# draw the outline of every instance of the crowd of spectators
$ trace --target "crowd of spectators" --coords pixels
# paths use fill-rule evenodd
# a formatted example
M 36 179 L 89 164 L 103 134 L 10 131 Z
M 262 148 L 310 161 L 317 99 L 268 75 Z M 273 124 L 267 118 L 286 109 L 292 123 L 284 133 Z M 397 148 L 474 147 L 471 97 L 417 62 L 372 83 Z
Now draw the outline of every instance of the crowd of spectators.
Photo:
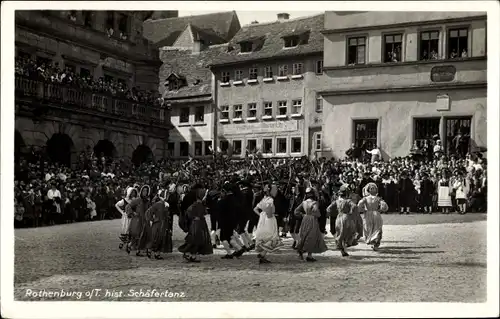
M 15 173 L 15 223 L 17 227 L 37 226 L 120 217 L 114 205 L 123 198 L 126 187 L 147 184 L 152 187 L 152 197 L 161 189 L 171 188 L 172 184 L 179 185 L 200 183 L 213 190 L 220 189 L 223 182 L 238 175 L 241 179 L 248 179 L 255 185 L 265 181 L 273 180 L 280 184 L 283 193 L 288 196 L 293 185 L 302 190 L 311 185 L 317 185 L 324 201 L 331 202 L 341 185 L 348 185 L 353 192 L 353 200 L 358 201 L 362 195 L 362 187 L 373 180 L 379 187 L 379 195 L 385 199 L 389 206 L 389 212 L 408 213 L 426 213 L 439 212 L 448 213 L 485 212 L 487 200 L 487 163 L 481 154 L 468 154 L 464 157 L 443 155 L 430 158 L 412 155 L 402 158 L 394 158 L 386 161 L 355 158 L 335 159 L 328 160 L 324 158 L 311 160 L 307 158 L 267 159 L 255 154 L 250 155 L 243 159 L 233 159 L 222 156 L 210 159 L 175 160 L 171 159 L 145 163 L 137 167 L 124 162 L 98 157 L 94 154 L 82 153 L 78 162 L 70 168 L 51 162 L 41 154 L 26 156 L 17 162 Z
M 72 67 L 60 67 L 58 62 L 53 63 L 48 60 L 35 61 L 30 56 L 17 56 L 15 62 L 15 71 L 16 75 L 48 82 L 77 87 L 83 90 L 90 90 L 97 93 L 106 94 L 121 98 L 154 105 L 159 106 L 163 105 L 163 100 L 158 91 L 147 91 L 141 90 L 135 87 L 129 88 L 125 82 L 112 78 L 105 79 L 103 76 L 96 80 L 88 73 L 87 74 L 80 72 L 78 75 Z

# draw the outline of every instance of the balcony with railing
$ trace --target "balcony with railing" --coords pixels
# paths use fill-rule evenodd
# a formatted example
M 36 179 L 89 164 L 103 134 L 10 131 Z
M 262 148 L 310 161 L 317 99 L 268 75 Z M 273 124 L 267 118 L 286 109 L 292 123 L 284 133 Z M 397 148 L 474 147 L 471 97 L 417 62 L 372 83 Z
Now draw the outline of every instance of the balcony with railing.
M 93 114 L 141 123 L 147 123 L 157 127 L 170 128 L 170 113 L 167 108 L 155 106 L 114 96 L 100 92 L 94 92 L 83 88 L 64 85 L 64 84 L 48 82 L 16 75 L 15 80 L 15 93 L 16 99 L 21 98 L 31 98 L 42 104 L 55 104 L 70 111 L 92 112 Z

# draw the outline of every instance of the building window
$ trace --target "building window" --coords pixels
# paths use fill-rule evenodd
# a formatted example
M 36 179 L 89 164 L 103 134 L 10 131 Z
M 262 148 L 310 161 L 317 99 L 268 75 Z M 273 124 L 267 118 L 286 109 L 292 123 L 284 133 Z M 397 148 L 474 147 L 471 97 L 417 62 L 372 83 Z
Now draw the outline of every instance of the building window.
M 172 157 L 174 156 L 175 148 L 175 143 L 173 142 L 169 142 L 167 145 L 167 150 L 168 156 Z
M 180 113 L 179 122 L 182 123 L 188 123 L 189 121 L 190 111 L 189 107 L 183 107 L 181 108 L 180 109 Z
M 366 38 L 364 37 L 354 37 L 348 39 L 348 64 L 350 65 L 361 64 L 365 64 L 366 48 Z
M 91 77 L 91 73 L 90 70 L 82 67 L 80 67 L 80 77 L 83 78 Z
M 221 106 L 221 119 L 226 120 L 230 119 L 229 118 L 229 106 L 225 105 L 226 106 Z
M 243 78 L 243 71 L 241 70 L 235 70 L 235 77 L 234 81 L 241 81 Z
M 263 139 L 263 152 L 264 154 L 268 154 L 272 153 L 272 139 Z
M 438 59 L 439 45 L 439 31 L 427 31 L 420 34 L 420 60 Z
M 241 119 L 242 117 L 242 105 L 240 104 L 233 106 L 233 118 L 236 119 Z
M 241 52 L 243 53 L 247 52 L 251 52 L 253 48 L 252 42 L 244 42 L 240 43 Z
M 317 151 L 321 151 L 322 149 L 322 135 L 321 133 L 317 133 L 315 134 L 314 143 L 314 150 Z
M 320 113 L 321 111 L 322 113 L 323 107 L 323 101 L 322 97 L 318 96 L 316 99 L 316 103 L 315 108 L 316 112 Z
M 291 153 L 300 153 L 302 152 L 301 145 L 301 138 L 299 137 L 295 137 L 291 139 Z
M 447 154 L 456 154 L 463 158 L 469 151 L 470 145 L 471 127 L 472 117 L 458 117 L 454 118 L 445 118 L 445 149 Z
M 449 30 L 448 35 L 448 50 L 449 58 L 452 59 L 460 57 L 465 59 L 468 55 L 468 28 L 461 28 L 459 29 L 453 29 Z
M 273 110 L 272 102 L 264 102 L 264 116 L 272 116 Z
M 203 106 L 197 106 L 195 109 L 195 122 L 203 122 L 204 120 L 205 107 Z
M 287 139 L 285 138 L 277 138 L 277 153 L 283 154 L 287 152 Z
M 288 65 L 280 65 L 278 71 L 278 76 L 288 76 Z
M 233 154 L 237 155 L 241 155 L 242 151 L 242 141 L 240 140 L 237 140 L 233 141 Z
M 400 34 L 396 34 L 392 35 L 385 35 L 384 38 L 384 62 L 388 63 L 389 62 L 401 62 L 402 60 L 401 55 L 402 57 L 402 35 Z
M 200 141 L 196 141 L 194 145 L 195 149 L 195 156 L 202 156 L 202 151 L 203 143 Z
M 230 72 L 222 72 L 222 76 L 221 77 L 222 83 L 229 83 L 230 81 Z
M 320 61 L 316 61 L 315 69 L 315 73 L 319 75 L 322 74 L 323 74 L 323 60 L 318 60 Z
M 180 142 L 180 156 L 185 157 L 189 156 L 189 143 L 187 142 Z
M 439 135 L 440 127 L 440 118 L 423 118 L 419 119 L 414 119 L 414 140 L 417 144 L 419 148 L 422 148 L 426 140 L 431 140 L 435 134 Z
M 249 103 L 248 106 L 248 110 L 247 117 L 251 118 L 255 118 L 257 115 L 257 107 L 256 103 Z
M 292 47 L 296 47 L 298 45 L 299 41 L 299 37 L 297 36 L 292 36 L 284 38 L 284 46 L 287 48 Z
M 205 155 L 212 155 L 212 141 L 205 141 L 204 143 Z
M 292 114 L 301 114 L 302 103 L 302 99 L 292 100 Z
M 173 79 L 168 81 L 169 91 L 174 91 L 179 89 L 179 81 L 175 80 L 177 79 Z
M 220 148 L 222 153 L 227 153 L 229 146 L 229 142 L 225 140 L 221 140 L 220 143 Z
M 250 68 L 249 71 L 249 79 L 257 79 L 258 75 L 258 69 L 256 68 Z
M 283 115 L 287 115 L 287 101 L 279 101 L 278 104 L 278 115 L 285 116 Z
M 273 71 L 272 66 L 266 66 L 264 72 L 265 70 L 264 74 L 265 73 L 264 77 L 267 78 L 272 78 L 273 76 Z
M 92 27 L 92 11 L 89 11 L 86 10 L 82 11 L 82 13 L 84 22 L 84 26 L 87 27 Z
M 358 121 L 354 121 L 354 140 L 355 146 L 370 150 L 374 148 L 377 144 L 377 128 L 378 120 L 360 120 Z
M 109 33 L 109 30 L 114 30 L 114 12 L 112 11 L 107 11 L 106 25 L 106 29 Z M 112 31 L 111 34 L 107 33 L 109 34 L 107 35 L 113 35 Z
M 129 16 L 125 14 L 121 14 L 119 15 L 118 28 L 120 33 L 119 35 L 122 40 L 126 40 L 128 38 L 129 30 Z
M 257 140 L 253 139 L 249 140 L 247 140 L 247 150 L 250 152 L 255 152 L 257 148 Z
M 303 64 L 301 63 L 294 63 L 293 66 L 293 75 L 301 75 L 303 72 Z

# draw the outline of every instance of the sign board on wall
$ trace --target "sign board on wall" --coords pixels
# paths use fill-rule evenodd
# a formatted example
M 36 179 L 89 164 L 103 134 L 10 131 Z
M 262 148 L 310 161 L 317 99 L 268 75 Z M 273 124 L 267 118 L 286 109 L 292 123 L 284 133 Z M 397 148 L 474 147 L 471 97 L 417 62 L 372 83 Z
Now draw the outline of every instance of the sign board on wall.
M 449 111 L 450 109 L 450 99 L 448 95 L 446 94 L 441 94 L 437 96 L 436 103 L 436 107 L 437 111 Z
M 298 120 L 291 120 L 289 121 L 275 121 L 265 122 L 265 121 L 253 123 L 244 123 L 240 124 L 236 123 L 228 124 L 223 124 L 219 126 L 220 134 L 223 135 L 231 135 L 252 134 L 257 133 L 259 134 L 268 133 L 291 132 L 299 130 L 299 125 Z
M 434 82 L 450 82 L 454 80 L 455 78 L 456 73 L 456 69 L 454 66 L 450 65 L 447 65 L 443 66 L 436 66 L 431 69 L 431 75 L 430 73 L 431 81 Z

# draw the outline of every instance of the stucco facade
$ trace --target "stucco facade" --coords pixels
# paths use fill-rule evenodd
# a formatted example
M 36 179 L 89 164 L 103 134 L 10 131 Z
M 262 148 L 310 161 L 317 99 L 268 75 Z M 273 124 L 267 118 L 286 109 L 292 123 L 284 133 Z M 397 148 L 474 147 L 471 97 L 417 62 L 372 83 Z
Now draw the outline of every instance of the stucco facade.
M 344 157 L 352 143 L 358 142 L 357 136 L 365 136 L 358 131 L 371 126 L 370 139 L 379 146 L 384 157 L 407 156 L 414 142 L 438 133 L 446 147 L 458 126 L 463 127 L 471 137 L 471 149 L 486 146 L 486 91 L 487 86 L 486 55 L 486 15 L 481 13 L 455 13 L 451 12 L 413 13 L 369 12 L 338 15 L 334 12 L 327 12 L 325 16 L 324 65 L 326 80 L 317 86 L 317 93 L 323 97 L 322 152 L 324 156 Z M 397 59 L 386 61 L 386 39 L 395 35 L 401 37 Z M 424 59 L 422 47 L 429 44 L 421 40 L 431 31 L 437 34 L 435 42 L 436 55 L 432 58 Z M 463 30 L 461 47 L 463 56 L 452 57 L 451 35 L 453 30 Z M 353 38 L 362 40 L 362 49 L 355 52 L 357 60 L 352 63 L 349 46 Z M 359 25 L 353 21 L 363 21 Z

